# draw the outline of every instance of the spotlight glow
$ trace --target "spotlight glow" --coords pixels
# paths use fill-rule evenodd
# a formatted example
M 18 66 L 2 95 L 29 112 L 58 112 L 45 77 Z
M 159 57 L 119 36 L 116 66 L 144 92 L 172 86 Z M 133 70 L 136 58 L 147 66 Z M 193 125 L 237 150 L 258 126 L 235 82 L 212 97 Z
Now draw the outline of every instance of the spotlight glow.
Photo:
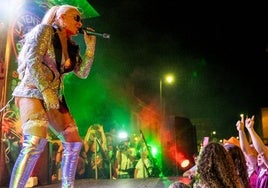
M 5 0 L 1 1 L 0 12 L 0 20 L 4 20 L 6 21 L 18 14 L 18 8 L 23 4 L 24 0 L 18 0 L 4 1 Z
M 184 159 L 181 163 L 180 166 L 183 168 L 185 168 L 189 166 L 190 162 L 188 159 Z
M 121 140 L 122 139 L 123 140 L 127 138 L 128 138 L 128 133 L 124 131 L 120 131 L 118 134 L 118 138 Z

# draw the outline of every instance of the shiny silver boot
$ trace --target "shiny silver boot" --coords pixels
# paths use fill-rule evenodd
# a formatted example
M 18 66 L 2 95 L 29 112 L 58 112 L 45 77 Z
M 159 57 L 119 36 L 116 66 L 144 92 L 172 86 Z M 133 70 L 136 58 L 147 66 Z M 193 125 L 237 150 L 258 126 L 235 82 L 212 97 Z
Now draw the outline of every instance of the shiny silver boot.
M 82 142 L 62 142 L 63 148 L 64 148 L 63 153 L 61 165 L 62 173 L 62 188 L 72 188 L 74 187 L 74 183 L 75 177 L 78 161 L 78 159 L 82 145 Z
M 13 168 L 9 185 L 9 188 L 24 188 L 34 168 L 37 161 L 44 149 L 46 145 L 47 141 L 45 138 L 41 138 L 36 136 L 29 135 L 25 135 L 21 151 L 15 163 Z

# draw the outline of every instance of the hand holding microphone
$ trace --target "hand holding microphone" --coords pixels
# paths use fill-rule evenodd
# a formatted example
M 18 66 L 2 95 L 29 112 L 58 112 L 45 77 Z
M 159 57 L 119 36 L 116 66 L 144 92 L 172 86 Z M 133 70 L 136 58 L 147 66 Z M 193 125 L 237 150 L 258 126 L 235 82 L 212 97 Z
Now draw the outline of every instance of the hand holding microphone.
M 99 36 L 103 38 L 109 39 L 110 38 L 110 34 L 104 33 L 98 33 L 94 31 L 93 30 L 92 28 L 88 27 L 82 27 L 79 29 L 79 33 L 82 34 L 86 33 L 88 35 L 92 35 Z
M 87 32 L 82 29 L 84 28 L 80 28 L 79 31 L 79 33 L 84 35 L 84 39 L 86 47 L 86 55 L 89 57 L 93 57 L 95 52 L 96 40 L 96 35 L 90 35 L 86 33 Z M 94 29 L 92 28 L 87 28 L 91 30 L 91 32 L 94 32 Z

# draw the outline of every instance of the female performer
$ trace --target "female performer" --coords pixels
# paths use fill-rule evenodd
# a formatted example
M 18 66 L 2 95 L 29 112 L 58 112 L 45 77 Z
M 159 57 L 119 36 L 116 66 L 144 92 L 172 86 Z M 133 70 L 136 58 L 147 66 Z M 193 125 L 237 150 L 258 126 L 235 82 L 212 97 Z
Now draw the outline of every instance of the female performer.
M 13 92 L 13 96 L 15 96 L 15 105 L 19 108 L 22 125 L 24 139 L 22 148 L 13 168 L 9 188 L 24 188 L 25 185 L 35 165 L 47 142 L 47 130 L 49 125 L 54 131 L 62 143 L 64 149 L 61 163 L 62 175 L 62 187 L 73 187 L 78 158 L 82 143 L 77 126 L 66 104 L 63 93 L 63 80 L 66 73 L 73 71 L 78 77 L 83 79 L 87 78 L 93 63 L 96 40 L 96 36 L 88 35 L 84 32 L 84 39 L 86 46 L 85 56 L 81 57 L 79 53 L 79 46 L 72 40 L 72 36 L 77 35 L 82 25 L 81 18 L 81 14 L 76 7 L 68 5 L 62 5 L 58 6 L 54 6 L 47 11 L 41 23 L 35 26 L 29 33 L 25 35 L 23 48 L 22 48 L 18 57 L 18 70 L 20 81 L 18 85 Z

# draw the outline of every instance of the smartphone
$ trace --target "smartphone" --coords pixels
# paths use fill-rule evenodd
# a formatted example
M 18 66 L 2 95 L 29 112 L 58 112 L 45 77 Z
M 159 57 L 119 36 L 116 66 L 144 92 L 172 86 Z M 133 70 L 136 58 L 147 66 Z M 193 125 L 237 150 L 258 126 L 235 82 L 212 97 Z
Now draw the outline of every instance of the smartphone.
M 204 136 L 202 145 L 203 147 L 206 146 L 209 142 L 209 137 L 205 137 Z

